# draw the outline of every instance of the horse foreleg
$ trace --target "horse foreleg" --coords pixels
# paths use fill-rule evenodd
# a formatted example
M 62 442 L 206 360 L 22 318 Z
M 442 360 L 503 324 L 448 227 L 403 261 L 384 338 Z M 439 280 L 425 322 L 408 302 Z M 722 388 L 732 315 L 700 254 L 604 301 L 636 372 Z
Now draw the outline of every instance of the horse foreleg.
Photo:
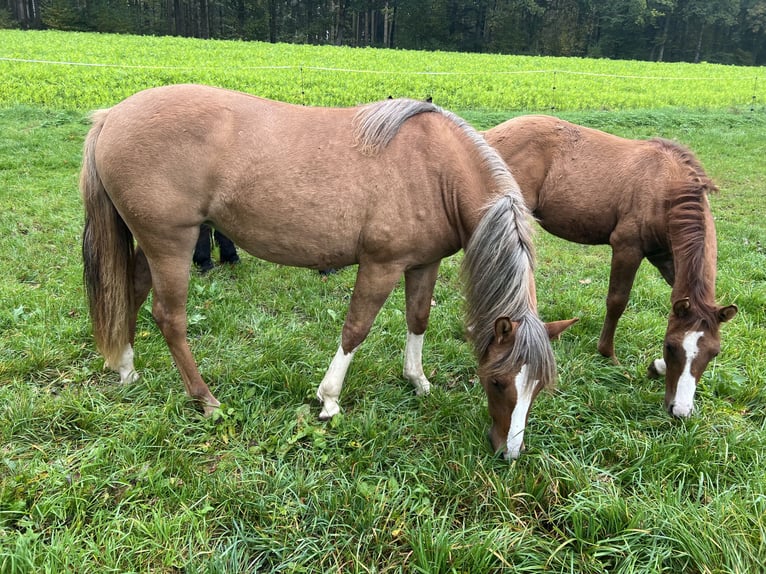
M 635 248 L 620 248 L 613 246 L 610 276 L 606 305 L 607 309 L 605 319 L 598 343 L 598 350 L 602 355 L 611 359 L 614 364 L 619 364 L 614 349 L 614 337 L 617 324 L 627 305 L 634 280 L 643 256 L 640 250 Z
M 331 418 L 340 411 L 338 401 L 348 368 L 356 351 L 368 334 L 374 320 L 383 304 L 401 276 L 402 270 L 398 265 L 384 265 L 360 263 L 353 293 L 341 336 L 341 342 L 333 360 L 317 390 L 317 398 L 323 405 L 319 418 L 324 421 Z
M 440 262 L 424 267 L 407 270 L 405 274 L 406 315 L 408 329 L 404 357 L 403 376 L 413 384 L 417 396 L 430 393 L 430 383 L 425 374 L 422 365 L 422 353 L 424 334 L 427 328 L 431 309 L 432 297 Z
M 185 258 L 178 261 L 163 261 L 152 266 L 152 276 L 154 280 L 154 297 L 152 310 L 153 316 L 168 345 L 171 354 L 184 382 L 187 395 L 201 405 L 206 416 L 213 413 L 220 403 L 212 394 L 200 375 L 186 339 L 187 333 L 186 306 L 188 290 L 189 261 Z

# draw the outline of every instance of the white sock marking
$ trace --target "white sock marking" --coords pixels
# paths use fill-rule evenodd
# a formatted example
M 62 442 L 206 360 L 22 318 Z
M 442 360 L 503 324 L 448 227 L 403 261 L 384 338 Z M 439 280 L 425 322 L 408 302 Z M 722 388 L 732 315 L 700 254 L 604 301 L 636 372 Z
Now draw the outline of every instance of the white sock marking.
M 135 382 L 139 377 L 138 373 L 135 370 L 133 362 L 134 357 L 134 353 L 131 345 L 127 345 L 123 351 L 118 365 L 114 366 L 114 370 L 118 372 L 120 376 L 120 380 L 121 384 L 129 384 Z
M 656 359 L 654 362 L 654 367 L 656 371 L 659 375 L 665 375 L 666 373 L 666 363 L 664 359 Z
M 326 420 L 331 418 L 340 411 L 338 401 L 347 371 L 356 349 L 346 354 L 340 345 L 317 391 L 317 397 L 319 401 L 323 403 L 323 408 L 319 416 L 320 419 Z
M 422 365 L 422 353 L 424 334 L 416 335 L 408 331 L 406 342 L 403 372 L 403 376 L 412 383 L 415 388 L 416 395 L 423 395 L 430 393 L 430 383 L 424 373 Z

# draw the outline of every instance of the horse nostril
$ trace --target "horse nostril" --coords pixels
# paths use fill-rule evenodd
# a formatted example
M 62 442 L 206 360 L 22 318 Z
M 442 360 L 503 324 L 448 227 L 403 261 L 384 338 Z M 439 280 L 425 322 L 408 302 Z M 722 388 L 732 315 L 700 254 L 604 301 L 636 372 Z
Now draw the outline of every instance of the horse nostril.
M 501 455 L 505 456 L 505 449 L 500 448 L 496 448 L 492 438 L 492 429 L 490 428 L 486 431 L 486 435 L 491 451 L 497 456 Z

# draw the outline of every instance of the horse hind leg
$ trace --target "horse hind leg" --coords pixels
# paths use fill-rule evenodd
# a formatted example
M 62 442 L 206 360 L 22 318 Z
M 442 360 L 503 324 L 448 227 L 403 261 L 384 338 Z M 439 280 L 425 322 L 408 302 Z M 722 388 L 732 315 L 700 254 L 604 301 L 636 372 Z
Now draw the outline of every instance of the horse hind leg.
M 431 385 L 423 370 L 422 361 L 422 352 L 424 336 L 430 315 L 433 292 L 439 268 L 439 262 L 424 267 L 406 270 L 405 275 L 406 314 L 408 329 L 404 355 L 403 376 L 414 386 L 416 395 L 424 395 L 429 393 Z
M 324 377 L 317 390 L 317 398 L 323 405 L 319 416 L 320 420 L 328 420 L 340 411 L 338 402 L 346 373 L 356 351 L 366 337 L 377 314 L 402 274 L 401 266 L 393 264 L 370 264 L 360 263 L 350 305 L 343 328 L 340 345 Z
M 187 333 L 186 305 L 188 293 L 188 286 L 191 249 L 188 249 L 188 256 L 151 261 L 151 276 L 153 280 L 154 294 L 152 314 L 169 348 L 170 352 L 183 380 L 187 395 L 201 405 L 206 416 L 211 415 L 220 405 L 219 401 L 214 397 L 200 375 L 195 361 L 188 346 Z
M 144 252 L 139 245 L 136 250 L 134 259 L 133 280 L 133 294 L 132 307 L 129 320 L 129 343 L 124 349 L 118 364 L 114 365 L 114 369 L 119 373 L 121 382 L 125 384 L 135 382 L 139 377 L 133 363 L 137 318 L 140 309 L 147 298 L 151 287 L 151 272 Z

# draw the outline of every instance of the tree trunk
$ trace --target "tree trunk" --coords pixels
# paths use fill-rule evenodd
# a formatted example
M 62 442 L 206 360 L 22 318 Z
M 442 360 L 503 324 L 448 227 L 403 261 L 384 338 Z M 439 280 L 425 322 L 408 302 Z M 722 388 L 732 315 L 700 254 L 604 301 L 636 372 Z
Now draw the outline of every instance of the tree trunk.
M 269 0 L 268 9 L 269 7 L 269 42 L 273 43 L 277 43 L 277 33 L 278 29 L 277 27 L 278 7 L 277 0 Z
M 174 34 L 179 36 L 183 35 L 184 28 L 183 21 L 183 11 L 181 3 L 181 0 L 174 0 L 173 6 L 174 10 Z
M 388 1 L 386 1 L 383 11 L 384 20 L 383 25 L 384 25 L 383 32 L 383 47 L 389 47 L 389 31 L 390 21 L 389 8 Z
M 246 21 L 246 8 L 244 0 L 237 0 L 237 25 L 238 29 L 237 32 L 239 37 L 241 38 L 244 36 L 244 32 Z
M 209 7 L 207 0 L 199 0 L 200 20 L 200 36 L 205 39 L 210 39 L 210 30 Z
M 694 59 L 694 63 L 699 63 L 700 61 L 702 42 L 703 38 L 704 26 L 703 22 L 700 26 L 695 54 Z
M 334 43 L 337 45 L 343 45 L 344 37 L 345 9 L 346 9 L 345 0 L 339 0 L 338 5 L 336 16 L 335 30 L 334 35 Z
M 670 15 L 668 14 L 665 18 L 665 22 L 659 46 L 659 51 L 657 59 L 658 62 L 662 62 L 664 57 L 664 51 L 667 40 L 669 30 L 670 20 Z

